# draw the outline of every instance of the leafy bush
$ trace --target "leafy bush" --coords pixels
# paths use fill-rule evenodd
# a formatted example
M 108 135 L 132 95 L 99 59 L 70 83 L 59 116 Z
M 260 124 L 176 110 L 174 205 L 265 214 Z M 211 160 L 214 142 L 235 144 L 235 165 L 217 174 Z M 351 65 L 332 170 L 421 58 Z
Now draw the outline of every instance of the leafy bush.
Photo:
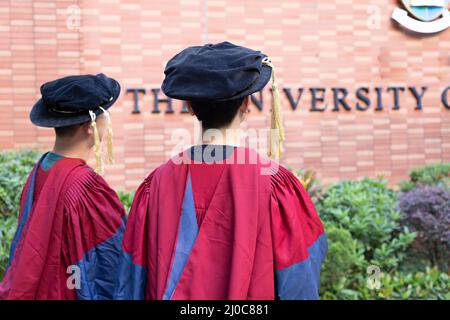
M 399 206 L 406 224 L 418 235 L 413 247 L 418 251 L 428 257 L 429 261 L 435 266 L 445 269 L 449 268 L 450 254 L 450 190 L 439 186 L 423 186 L 402 194 L 399 201 Z
M 124 206 L 127 213 L 129 213 L 129 211 L 131 207 L 135 192 L 130 192 L 118 191 L 117 193 L 119 197 L 120 200 Z
M 325 224 L 329 242 L 329 253 L 325 261 L 321 278 L 321 298 L 326 299 L 400 299 L 405 296 L 412 299 L 429 298 L 446 298 L 446 275 L 437 271 L 427 270 L 424 274 L 415 270 L 411 272 L 405 272 L 400 268 L 408 252 L 408 248 L 414 239 L 415 233 L 409 231 L 407 227 L 402 226 L 402 216 L 398 210 L 397 193 L 389 188 L 384 180 L 366 178 L 359 181 L 343 181 L 330 186 L 325 192 L 316 205 L 318 212 Z M 370 275 L 367 270 L 369 266 L 377 266 L 381 272 L 381 286 L 379 290 L 369 288 L 367 284 Z M 430 289 L 430 282 L 434 283 L 434 287 Z M 418 288 L 410 289 L 411 285 Z
M 0 220 L 0 279 L 2 279 L 4 273 L 9 259 L 9 254 L 10 246 L 16 230 L 17 222 L 17 217 L 1 217 Z
M 436 163 L 438 164 L 433 164 L 414 169 L 410 173 L 410 181 L 402 181 L 399 185 L 401 191 L 405 192 L 410 191 L 415 188 L 419 186 L 429 185 L 430 186 L 435 185 L 439 185 L 450 186 L 450 163 Z
M 395 192 L 387 187 L 386 182 L 380 179 L 372 179 L 366 178 L 360 181 L 343 181 L 331 186 L 317 204 L 318 211 L 322 219 L 327 223 L 331 223 L 350 232 L 353 239 L 357 240 L 362 249 L 366 265 L 376 264 L 384 271 L 396 270 L 405 256 L 406 249 L 416 236 L 405 227 L 402 228 L 400 223 L 401 215 L 396 209 L 397 205 L 397 196 Z
M 39 154 L 34 151 L 8 151 L 0 153 L 0 217 L 17 216 L 19 209 L 21 192 L 27 178 L 38 158 Z
M 380 290 L 369 289 L 365 284 L 364 281 L 360 281 L 357 290 L 360 294 L 360 299 L 392 299 L 396 300 L 417 299 L 450 300 L 450 277 L 447 273 L 441 272 L 435 268 L 428 268 L 423 272 L 415 272 L 407 273 L 398 271 L 392 274 L 381 273 L 379 278 L 380 284 Z
M 323 299 L 340 299 L 350 296 L 354 293 L 346 288 L 352 284 L 354 271 L 360 269 L 357 267 L 363 263 L 363 256 L 360 248 L 358 248 L 358 242 L 353 239 L 349 231 L 331 224 L 325 226 L 328 243 L 328 254 L 322 269 L 321 276 L 321 295 Z
M 32 151 L 9 151 L 5 152 L 0 152 L 0 280 L 6 268 L 9 257 L 9 251 L 11 242 L 15 232 L 17 221 L 17 216 L 19 212 L 21 192 L 27 178 L 39 156 L 38 152 Z

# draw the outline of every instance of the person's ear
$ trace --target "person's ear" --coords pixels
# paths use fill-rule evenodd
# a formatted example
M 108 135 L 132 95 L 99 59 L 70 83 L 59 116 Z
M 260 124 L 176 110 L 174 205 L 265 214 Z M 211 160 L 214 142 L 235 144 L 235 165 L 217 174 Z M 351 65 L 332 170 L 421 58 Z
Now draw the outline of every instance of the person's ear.
M 94 135 L 94 130 L 92 126 L 90 121 L 85 123 L 84 123 L 80 126 L 82 126 L 82 130 L 85 134 L 89 136 Z
M 191 106 L 189 101 L 186 101 L 186 103 L 187 109 L 190 115 L 192 116 L 196 115 L 195 114 Z
M 246 96 L 243 101 L 240 107 L 240 109 L 239 109 L 241 114 L 244 114 L 249 112 L 250 111 L 249 108 L 249 96 Z

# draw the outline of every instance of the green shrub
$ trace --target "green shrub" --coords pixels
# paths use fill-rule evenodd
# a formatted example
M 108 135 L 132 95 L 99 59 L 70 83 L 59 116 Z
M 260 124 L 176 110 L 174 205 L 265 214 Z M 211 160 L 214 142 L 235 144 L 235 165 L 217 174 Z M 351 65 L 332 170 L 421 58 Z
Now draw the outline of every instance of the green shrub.
M 8 151 L 0 152 L 0 280 L 6 268 L 9 256 L 10 245 L 16 229 L 17 221 L 20 205 L 20 198 L 22 190 L 27 178 L 39 156 L 39 152 L 28 150 L 23 150 L 19 151 Z
M 2 279 L 4 273 L 9 259 L 9 254 L 10 246 L 16 230 L 17 222 L 17 217 L 0 217 L 0 279 Z
M 121 202 L 124 206 L 127 214 L 128 214 L 132 204 L 134 197 L 135 192 L 133 190 L 132 192 L 118 191 L 117 193 L 119 198 Z
M 396 270 L 405 256 L 407 248 L 416 236 L 405 227 L 401 227 L 400 222 L 401 216 L 397 208 L 397 194 L 389 188 L 384 180 L 366 178 L 360 181 L 342 181 L 331 186 L 317 204 L 317 209 L 322 219 L 327 223 L 331 223 L 350 232 L 352 238 L 358 241 L 358 245 L 362 250 L 366 264 L 360 266 L 365 270 L 366 265 L 378 265 L 384 272 Z
M 447 274 L 439 271 L 435 268 L 428 268 L 423 272 L 409 272 L 407 273 L 398 271 L 391 274 L 383 273 L 380 274 L 380 286 L 379 290 L 375 289 L 369 289 L 365 284 L 363 280 L 359 282 L 358 292 L 360 293 L 362 299 L 393 299 L 397 300 L 418 299 L 449 300 L 450 298 L 450 276 Z
M 7 151 L 5 152 L 0 152 L 0 217 L 17 216 L 19 209 L 21 192 L 26 180 L 34 165 L 38 161 L 39 153 L 32 151 Z
M 401 191 L 405 192 L 410 191 L 418 186 L 429 185 L 427 186 L 438 185 L 450 186 L 450 163 L 438 163 L 417 168 L 411 171 L 409 175 L 410 179 L 409 180 L 400 182 L 399 187 Z
M 330 224 L 325 227 L 328 243 L 328 254 L 326 258 L 322 269 L 320 282 L 321 284 L 321 293 L 322 299 L 344 299 L 355 294 L 351 290 L 347 289 L 353 280 L 353 275 L 359 268 L 362 263 L 364 258 L 362 254 L 361 248 L 358 248 L 358 242 L 354 240 L 348 230 Z
M 395 299 L 405 295 L 410 285 L 409 278 L 421 280 L 425 277 L 420 272 L 406 273 L 400 267 L 406 256 L 408 248 L 415 237 L 415 233 L 410 232 L 406 227 L 402 227 L 401 214 L 397 209 L 398 205 L 398 194 L 387 187 L 387 183 L 381 179 L 372 179 L 366 178 L 359 181 L 344 181 L 331 185 L 324 193 L 316 205 L 318 212 L 325 224 L 329 242 L 329 254 L 326 258 L 321 277 L 321 299 Z M 368 289 L 367 282 L 369 278 L 368 267 L 373 265 L 378 267 L 382 274 L 380 290 Z M 409 294 L 411 298 L 419 298 L 428 286 L 428 282 L 424 280 L 418 292 Z M 427 291 L 431 297 L 438 296 L 442 298 L 442 285 L 441 276 L 439 272 L 437 294 Z M 429 271 L 426 275 L 433 282 L 436 274 Z

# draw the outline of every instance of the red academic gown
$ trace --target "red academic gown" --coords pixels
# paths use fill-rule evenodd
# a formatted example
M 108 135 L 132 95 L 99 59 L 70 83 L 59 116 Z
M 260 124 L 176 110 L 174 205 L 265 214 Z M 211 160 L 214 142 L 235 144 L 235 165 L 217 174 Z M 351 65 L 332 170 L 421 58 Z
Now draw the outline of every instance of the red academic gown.
M 9 265 L 0 286 L 0 299 L 111 299 L 113 295 L 118 261 L 120 255 L 124 224 L 125 211 L 116 194 L 107 183 L 80 159 L 64 158 L 53 153 L 47 153 L 41 159 L 30 174 L 22 194 L 18 227 L 11 246 Z
M 123 242 L 123 251 L 115 296 L 119 299 L 319 299 L 320 269 L 327 252 L 327 243 L 322 224 L 308 194 L 297 178 L 285 168 L 274 162 L 263 159 L 255 151 L 246 148 L 226 147 L 223 151 L 205 146 L 190 149 L 165 163 L 150 174 L 138 189 L 131 209 Z M 197 161 L 200 149 L 201 160 Z

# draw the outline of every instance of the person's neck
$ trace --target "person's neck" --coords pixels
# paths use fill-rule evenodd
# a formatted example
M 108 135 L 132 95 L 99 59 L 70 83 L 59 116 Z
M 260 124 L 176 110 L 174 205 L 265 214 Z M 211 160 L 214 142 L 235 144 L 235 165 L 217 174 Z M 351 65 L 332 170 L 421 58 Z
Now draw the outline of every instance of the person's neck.
M 90 148 L 82 144 L 72 143 L 67 142 L 69 141 L 64 141 L 57 139 L 55 142 L 52 152 L 68 158 L 77 158 L 86 161 L 88 160 L 90 152 Z
M 219 145 L 240 146 L 240 130 L 238 126 L 238 128 L 232 127 L 226 127 L 228 128 L 214 129 L 220 131 L 220 135 L 214 134 L 204 134 L 208 129 L 202 129 L 202 137 L 200 137 L 201 144 L 208 145 Z

